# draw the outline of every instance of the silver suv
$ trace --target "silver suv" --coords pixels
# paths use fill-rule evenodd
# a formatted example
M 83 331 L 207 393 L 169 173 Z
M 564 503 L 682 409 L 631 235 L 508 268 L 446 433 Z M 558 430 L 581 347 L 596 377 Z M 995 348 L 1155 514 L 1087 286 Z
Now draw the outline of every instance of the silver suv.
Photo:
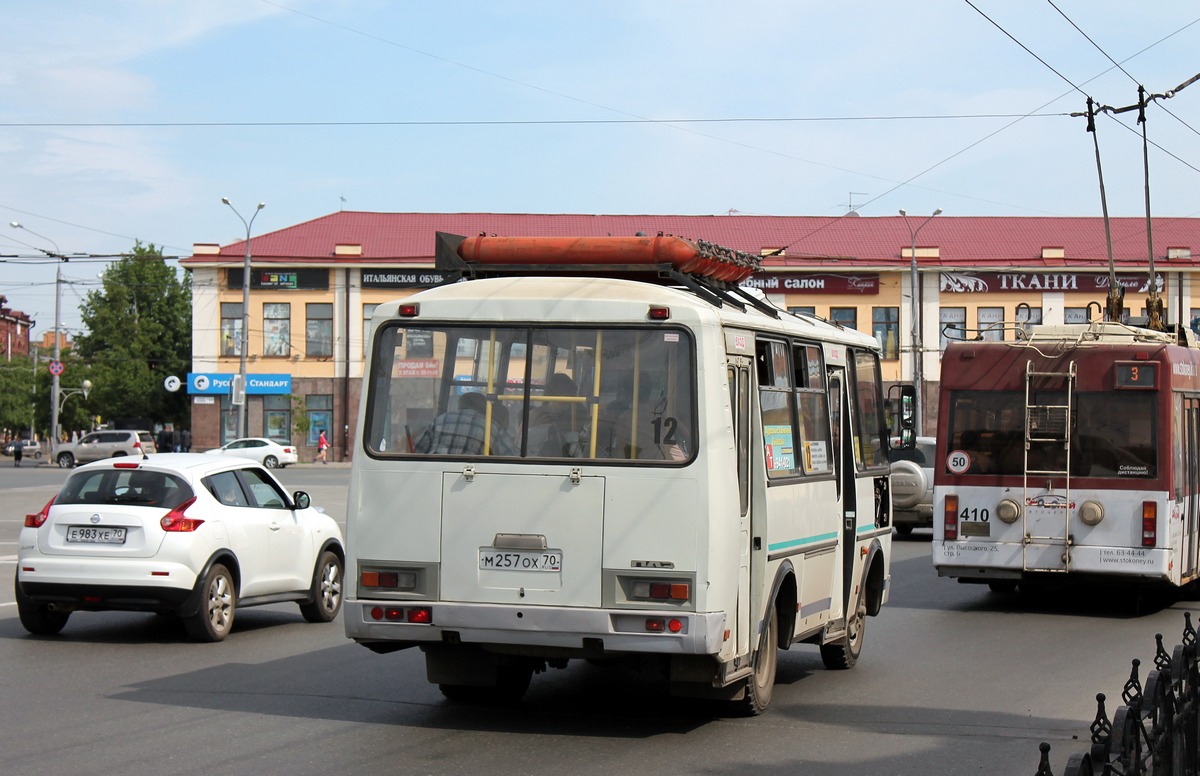
M 70 468 L 75 465 L 113 457 L 132 455 L 152 454 L 157 452 L 153 436 L 148 430 L 106 430 L 88 433 L 75 443 L 62 443 L 57 446 L 54 461 L 61 468 Z
M 915 527 L 932 527 L 933 503 L 933 468 L 936 451 L 936 437 L 918 437 L 914 448 L 890 451 L 891 461 L 890 477 L 893 512 L 893 523 L 900 536 L 910 535 Z

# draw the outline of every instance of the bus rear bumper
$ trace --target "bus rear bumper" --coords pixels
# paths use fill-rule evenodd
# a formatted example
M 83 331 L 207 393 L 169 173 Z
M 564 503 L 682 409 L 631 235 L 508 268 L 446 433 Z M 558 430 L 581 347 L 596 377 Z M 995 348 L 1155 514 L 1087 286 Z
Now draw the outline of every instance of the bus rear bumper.
M 491 604 L 378 601 L 348 601 L 343 611 L 347 637 L 373 648 L 389 646 L 394 648 L 444 642 L 515 647 L 525 651 L 541 649 L 557 652 L 579 651 L 580 655 L 617 654 L 718 655 L 725 641 L 726 616 L 724 612 L 705 613 L 653 610 L 586 609 L 537 606 L 527 607 Z M 431 622 L 422 624 L 389 618 L 388 610 L 429 609 Z

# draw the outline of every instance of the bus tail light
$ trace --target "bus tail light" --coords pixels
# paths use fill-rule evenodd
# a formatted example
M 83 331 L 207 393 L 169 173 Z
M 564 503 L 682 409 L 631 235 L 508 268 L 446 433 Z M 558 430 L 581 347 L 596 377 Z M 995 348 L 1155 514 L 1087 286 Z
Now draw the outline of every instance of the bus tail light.
M 944 539 L 949 540 L 958 540 L 958 499 L 956 495 L 946 495 L 944 501 L 943 519 L 944 523 Z
M 417 624 L 432 624 L 432 609 L 428 607 L 375 606 L 368 610 L 368 615 L 371 620 L 379 622 L 405 622 Z
M 417 588 L 417 572 L 412 570 L 397 570 L 364 568 L 360 573 L 360 589 L 376 591 L 396 591 L 411 592 Z
M 1155 547 L 1157 542 L 1157 506 L 1155 502 L 1149 501 L 1144 501 L 1142 507 L 1142 538 L 1141 545 L 1144 547 Z
M 630 588 L 630 597 L 637 600 L 687 602 L 690 598 L 690 586 L 686 581 L 639 579 L 632 581 Z
M 647 632 L 658 633 L 667 632 L 677 634 L 683 630 L 683 622 L 677 618 L 647 618 L 645 621 L 645 629 Z
M 24 522 L 24 527 L 35 528 L 39 528 L 47 519 L 49 510 L 56 499 L 57 494 L 55 494 L 38 513 L 32 514 L 26 514 Z

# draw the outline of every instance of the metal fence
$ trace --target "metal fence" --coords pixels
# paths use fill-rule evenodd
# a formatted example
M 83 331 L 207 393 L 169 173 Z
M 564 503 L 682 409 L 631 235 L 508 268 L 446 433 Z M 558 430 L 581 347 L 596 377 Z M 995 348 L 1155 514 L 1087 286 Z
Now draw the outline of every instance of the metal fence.
M 1197 661 L 1197 634 L 1192 625 L 1190 613 L 1184 612 L 1185 625 L 1181 642 L 1170 655 L 1164 648 L 1162 634 L 1156 634 L 1156 651 L 1153 670 L 1149 671 L 1144 686 L 1139 678 L 1140 660 L 1133 659 L 1131 674 L 1120 694 L 1123 702 L 1110 721 L 1105 708 L 1106 695 L 1097 694 L 1098 711 L 1090 727 L 1092 744 L 1089 751 L 1072 753 L 1063 772 L 1064 776 L 1159 774 L 1197 774 L 1200 731 L 1197 702 L 1200 697 L 1200 666 Z M 1039 767 L 1034 776 L 1054 776 L 1049 761 L 1050 744 L 1042 742 Z

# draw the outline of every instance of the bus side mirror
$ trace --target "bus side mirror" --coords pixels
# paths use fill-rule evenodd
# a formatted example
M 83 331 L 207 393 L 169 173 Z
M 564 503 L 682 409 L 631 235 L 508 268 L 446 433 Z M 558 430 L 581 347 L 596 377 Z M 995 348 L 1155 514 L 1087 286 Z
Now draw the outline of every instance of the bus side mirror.
M 893 412 L 890 433 L 890 441 L 892 449 L 911 449 L 915 447 L 916 441 L 916 389 L 914 385 L 908 384 L 896 384 L 889 389 L 889 404 L 897 410 Z

